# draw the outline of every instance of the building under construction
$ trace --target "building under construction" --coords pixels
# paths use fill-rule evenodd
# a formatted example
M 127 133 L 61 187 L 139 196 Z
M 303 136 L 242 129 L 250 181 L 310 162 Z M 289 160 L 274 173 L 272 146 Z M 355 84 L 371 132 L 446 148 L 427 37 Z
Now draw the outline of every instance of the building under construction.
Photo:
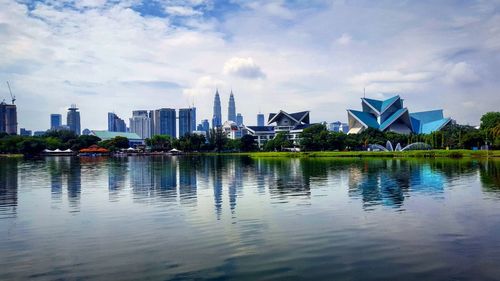
M 10 86 L 8 82 L 7 83 L 12 100 L 12 104 L 8 104 L 3 101 L 0 104 L 0 132 L 4 132 L 10 134 L 17 134 L 17 109 L 15 103 L 15 97 L 10 89 Z

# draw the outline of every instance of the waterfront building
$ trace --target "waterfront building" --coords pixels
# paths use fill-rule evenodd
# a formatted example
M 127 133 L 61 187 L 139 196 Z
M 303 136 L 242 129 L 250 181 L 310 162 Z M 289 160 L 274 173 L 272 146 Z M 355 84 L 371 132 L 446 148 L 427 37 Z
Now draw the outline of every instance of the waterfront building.
M 133 111 L 132 118 L 129 119 L 130 125 L 130 132 L 136 134 L 142 139 L 150 138 L 151 136 L 151 120 L 150 115 L 147 110 L 135 110 L 137 111 Z
M 236 109 L 234 96 L 232 90 L 231 91 L 228 106 L 228 121 L 232 121 L 236 122 Z
M 113 132 L 101 130 L 91 130 L 89 134 L 98 137 L 103 141 L 112 139 L 118 136 L 127 138 L 129 142 L 129 147 L 134 147 L 140 145 L 144 145 L 144 139 L 137 134 L 136 133 L 118 132 Z
M 379 100 L 362 98 L 362 111 L 353 110 L 351 109 L 347 110 L 348 116 L 349 134 L 353 134 L 359 133 L 368 128 L 372 128 L 384 132 L 390 131 L 403 134 L 415 133 L 416 134 L 428 134 L 441 129 L 450 123 L 451 119 L 443 117 L 443 110 L 434 110 L 414 113 L 410 113 L 408 108 L 404 107 L 403 100 L 398 95 L 385 100 Z
M 239 126 L 243 125 L 243 117 L 241 113 L 238 113 L 236 116 L 236 122 Z
M 82 131 L 82 135 L 90 135 L 91 131 L 87 128 L 86 128 Z
M 349 128 L 347 123 L 343 123 L 339 121 L 338 121 L 327 124 L 327 128 L 328 130 L 334 132 L 341 132 L 346 133 L 350 130 L 347 128 Z
M 275 136 L 274 126 L 245 126 L 245 133 L 250 135 L 253 136 L 258 145 L 258 146 L 261 150 L 262 148 L 266 142 L 274 138 Z
M 236 122 L 232 121 L 227 121 L 223 124 L 222 128 L 224 132 L 229 139 L 237 139 L 242 137 L 243 133 L 244 127 L 237 124 Z
M 68 108 L 67 117 L 67 126 L 68 124 L 70 130 L 74 132 L 75 134 L 80 135 L 81 131 L 80 118 L 80 113 L 77 108 L 75 104 L 72 104 L 70 108 Z
M 213 111 L 212 124 L 212 128 L 222 127 L 222 121 L 221 106 L 220 97 L 217 88 L 214 99 Z
M 117 116 L 115 113 L 109 112 L 108 113 L 108 131 L 113 132 L 126 132 L 127 129 L 125 121 Z
M 53 130 L 59 130 L 62 125 L 62 115 L 60 114 L 51 114 L 50 117 L 50 129 Z
M 187 108 L 179 109 L 179 137 L 181 137 L 187 134 L 191 133 L 196 130 L 196 108 L 192 107 L 193 108 Z
M 31 130 L 27 130 L 24 128 L 20 128 L 20 136 L 32 136 L 32 132 Z
M 268 120 L 268 125 L 274 124 L 274 130 L 276 134 L 280 132 L 286 133 L 288 137 L 294 144 L 294 145 L 298 145 L 299 140 L 299 136 L 305 128 L 311 126 L 310 121 L 309 111 L 305 111 L 293 113 L 288 113 L 282 110 L 278 113 L 270 113 Z
M 257 126 L 261 126 L 259 127 L 265 126 L 265 118 L 264 114 L 260 113 L 258 114 L 257 115 Z
M 8 104 L 4 102 L 0 102 L 0 132 L 4 132 L 10 134 L 17 134 L 17 108 L 15 104 Z
M 154 116 L 153 120 L 154 126 L 154 135 L 168 135 L 174 138 L 176 137 L 177 130 L 176 121 L 176 110 L 171 108 L 162 108 L 154 111 Z

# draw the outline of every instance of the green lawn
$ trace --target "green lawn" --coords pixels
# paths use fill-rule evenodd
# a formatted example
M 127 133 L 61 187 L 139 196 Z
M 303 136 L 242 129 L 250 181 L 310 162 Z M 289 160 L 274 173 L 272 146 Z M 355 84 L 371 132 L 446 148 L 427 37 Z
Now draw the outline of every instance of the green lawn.
M 444 157 L 453 158 L 472 157 L 477 158 L 496 157 L 500 157 L 500 151 L 483 151 L 461 150 L 430 150 L 426 151 L 416 151 L 394 152 L 380 152 L 358 151 L 347 151 L 337 152 L 333 151 L 311 152 L 260 152 L 238 153 L 209 153 L 209 155 L 244 155 L 257 158 L 260 157 L 391 157 L 395 158 L 400 157 Z

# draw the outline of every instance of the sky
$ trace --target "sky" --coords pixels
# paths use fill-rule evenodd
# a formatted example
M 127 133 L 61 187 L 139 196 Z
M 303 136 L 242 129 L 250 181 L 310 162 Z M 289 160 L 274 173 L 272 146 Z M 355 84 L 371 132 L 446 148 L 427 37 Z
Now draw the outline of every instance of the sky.
M 217 87 L 221 96 L 223 119 L 227 118 L 227 109 L 230 90 L 234 92 L 237 112 L 243 114 L 245 125 L 256 125 L 256 113 L 310 111 L 312 122 L 347 121 L 346 109 L 360 109 L 362 96 L 381 99 L 399 94 L 411 112 L 443 108 L 446 117 L 451 117 L 461 124 L 478 125 L 482 113 L 500 110 L 500 0 L 385 1 L 315 0 L 310 1 L 234 0 L 219 1 L 205 0 L 49 0 L 29 1 L 0 0 L 0 99 L 11 100 L 5 81 L 9 81 L 17 100 L 19 127 L 35 130 L 48 130 L 51 112 L 64 114 L 71 103 L 80 107 L 82 128 L 107 129 L 107 112 L 113 112 L 127 121 L 135 109 L 182 108 L 194 105 L 197 109 L 197 119 L 211 119 L 214 95 Z

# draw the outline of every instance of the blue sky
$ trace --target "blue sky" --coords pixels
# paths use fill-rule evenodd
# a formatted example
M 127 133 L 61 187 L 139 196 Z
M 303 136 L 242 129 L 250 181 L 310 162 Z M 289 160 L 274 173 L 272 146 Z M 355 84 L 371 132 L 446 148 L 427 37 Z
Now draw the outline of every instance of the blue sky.
M 360 99 L 365 88 L 367 97 L 384 98 L 400 94 L 411 111 L 417 111 L 443 108 L 446 115 L 461 123 L 477 125 L 482 113 L 500 109 L 499 80 L 500 52 L 500 1 L 277 1 L 137 0 L 115 1 L 98 0 L 66 1 L 24 1 L 0 0 L 0 81 L 10 81 L 17 98 L 19 127 L 37 130 L 48 129 L 50 113 L 65 113 L 67 106 L 75 102 L 82 110 L 82 128 L 106 129 L 107 112 L 113 111 L 126 120 L 134 109 L 179 108 L 195 104 L 198 110 L 198 120 L 211 117 L 214 91 L 217 86 L 222 98 L 223 116 L 227 116 L 227 101 L 232 87 L 236 99 L 237 111 L 244 115 L 246 124 L 254 125 L 257 112 L 294 111 L 310 110 L 312 121 L 347 121 L 346 108 L 360 108 Z M 7 86 L 0 88 L 0 97 L 8 99 Z

